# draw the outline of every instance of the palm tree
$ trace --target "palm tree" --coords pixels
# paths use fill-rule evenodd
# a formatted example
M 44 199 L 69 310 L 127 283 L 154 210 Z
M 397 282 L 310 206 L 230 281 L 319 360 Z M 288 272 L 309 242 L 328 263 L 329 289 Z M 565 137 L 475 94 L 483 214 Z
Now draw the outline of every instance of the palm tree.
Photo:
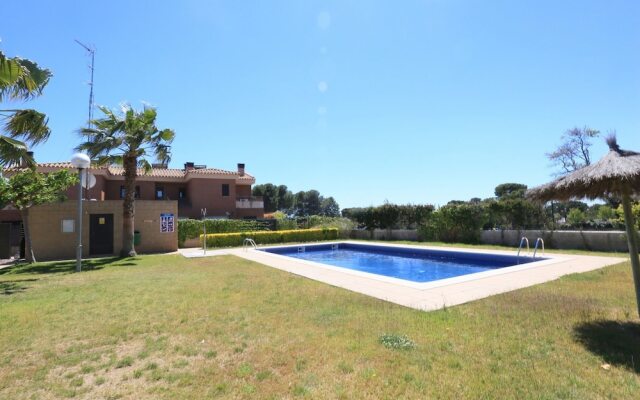
M 136 256 L 133 243 L 134 239 L 135 187 L 138 170 L 141 167 L 146 174 L 152 167 L 145 157 L 153 154 L 158 162 L 167 163 L 170 159 L 170 147 L 175 135 L 174 131 L 169 129 L 159 130 L 155 124 L 157 113 L 153 107 L 144 106 L 143 111 L 137 111 L 129 105 L 122 105 L 120 114 L 115 112 L 106 107 L 98 107 L 105 117 L 91 121 L 92 127 L 80 129 L 80 133 L 85 141 L 75 148 L 80 151 L 86 151 L 98 165 L 105 165 L 118 164 L 124 166 L 125 188 L 125 193 L 123 205 L 123 240 L 121 256 Z
M 25 161 L 29 166 L 35 163 L 32 157 L 27 153 L 28 145 L 34 145 L 47 140 L 50 134 L 50 130 L 47 125 L 48 120 L 45 114 L 32 109 L 0 109 L 0 117 L 5 121 L 3 130 L 8 134 L 4 135 L 0 134 L 0 165 L 20 164 Z M 35 62 L 17 57 L 8 58 L 0 50 L 0 102 L 21 100 L 26 101 L 40 96 L 52 75 L 51 71 L 39 67 Z

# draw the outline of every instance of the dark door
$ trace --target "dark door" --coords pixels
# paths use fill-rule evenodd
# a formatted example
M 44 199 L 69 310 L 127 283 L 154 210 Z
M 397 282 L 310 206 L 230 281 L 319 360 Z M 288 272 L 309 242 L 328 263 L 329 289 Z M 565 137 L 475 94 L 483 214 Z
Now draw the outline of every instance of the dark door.
M 114 235 L 113 226 L 113 214 L 90 214 L 90 255 L 109 255 L 113 254 L 113 239 Z
M 0 223 L 0 259 L 6 259 L 10 258 L 11 254 L 10 238 L 11 230 L 11 224 L 5 223 Z

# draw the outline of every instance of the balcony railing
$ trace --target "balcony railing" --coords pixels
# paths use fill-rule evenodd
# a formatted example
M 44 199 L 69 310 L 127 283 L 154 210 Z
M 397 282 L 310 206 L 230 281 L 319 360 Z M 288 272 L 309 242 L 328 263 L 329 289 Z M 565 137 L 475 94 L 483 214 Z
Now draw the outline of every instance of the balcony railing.
M 263 198 L 259 196 L 255 196 L 251 197 L 236 197 L 236 208 L 241 209 L 263 209 L 264 207 Z

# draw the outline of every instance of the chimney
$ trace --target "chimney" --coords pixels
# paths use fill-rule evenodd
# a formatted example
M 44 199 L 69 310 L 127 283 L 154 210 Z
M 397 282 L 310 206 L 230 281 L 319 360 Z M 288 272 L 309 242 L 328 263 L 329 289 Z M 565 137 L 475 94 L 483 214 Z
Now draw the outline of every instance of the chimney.
M 245 174 L 245 164 L 243 163 L 238 163 L 237 166 L 237 171 L 240 176 L 244 176 Z
M 184 165 L 184 170 L 187 171 L 194 170 L 195 168 L 195 163 L 193 162 L 186 162 Z
M 155 169 L 168 169 L 168 165 L 165 163 L 152 163 L 152 168 Z
M 28 166 L 27 160 L 24 158 L 22 158 L 20 162 L 20 167 L 23 168 L 27 168 Z M 27 151 L 26 154 L 27 158 L 35 159 L 34 158 L 34 152 L 32 151 Z

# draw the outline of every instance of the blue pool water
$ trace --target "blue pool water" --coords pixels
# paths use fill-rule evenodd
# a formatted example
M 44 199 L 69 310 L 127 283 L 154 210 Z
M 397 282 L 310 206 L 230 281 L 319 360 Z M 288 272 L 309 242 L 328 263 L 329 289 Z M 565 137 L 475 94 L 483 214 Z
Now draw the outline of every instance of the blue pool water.
M 437 280 L 493 270 L 505 267 L 532 262 L 533 258 L 520 256 L 519 261 L 516 256 L 479 253 L 458 252 L 447 250 L 417 249 L 405 247 L 375 246 L 363 244 L 341 243 L 337 244 L 308 245 L 293 247 L 283 247 L 260 249 L 263 251 L 369 273 L 423 283 Z M 537 262 L 543 258 L 536 258 Z

